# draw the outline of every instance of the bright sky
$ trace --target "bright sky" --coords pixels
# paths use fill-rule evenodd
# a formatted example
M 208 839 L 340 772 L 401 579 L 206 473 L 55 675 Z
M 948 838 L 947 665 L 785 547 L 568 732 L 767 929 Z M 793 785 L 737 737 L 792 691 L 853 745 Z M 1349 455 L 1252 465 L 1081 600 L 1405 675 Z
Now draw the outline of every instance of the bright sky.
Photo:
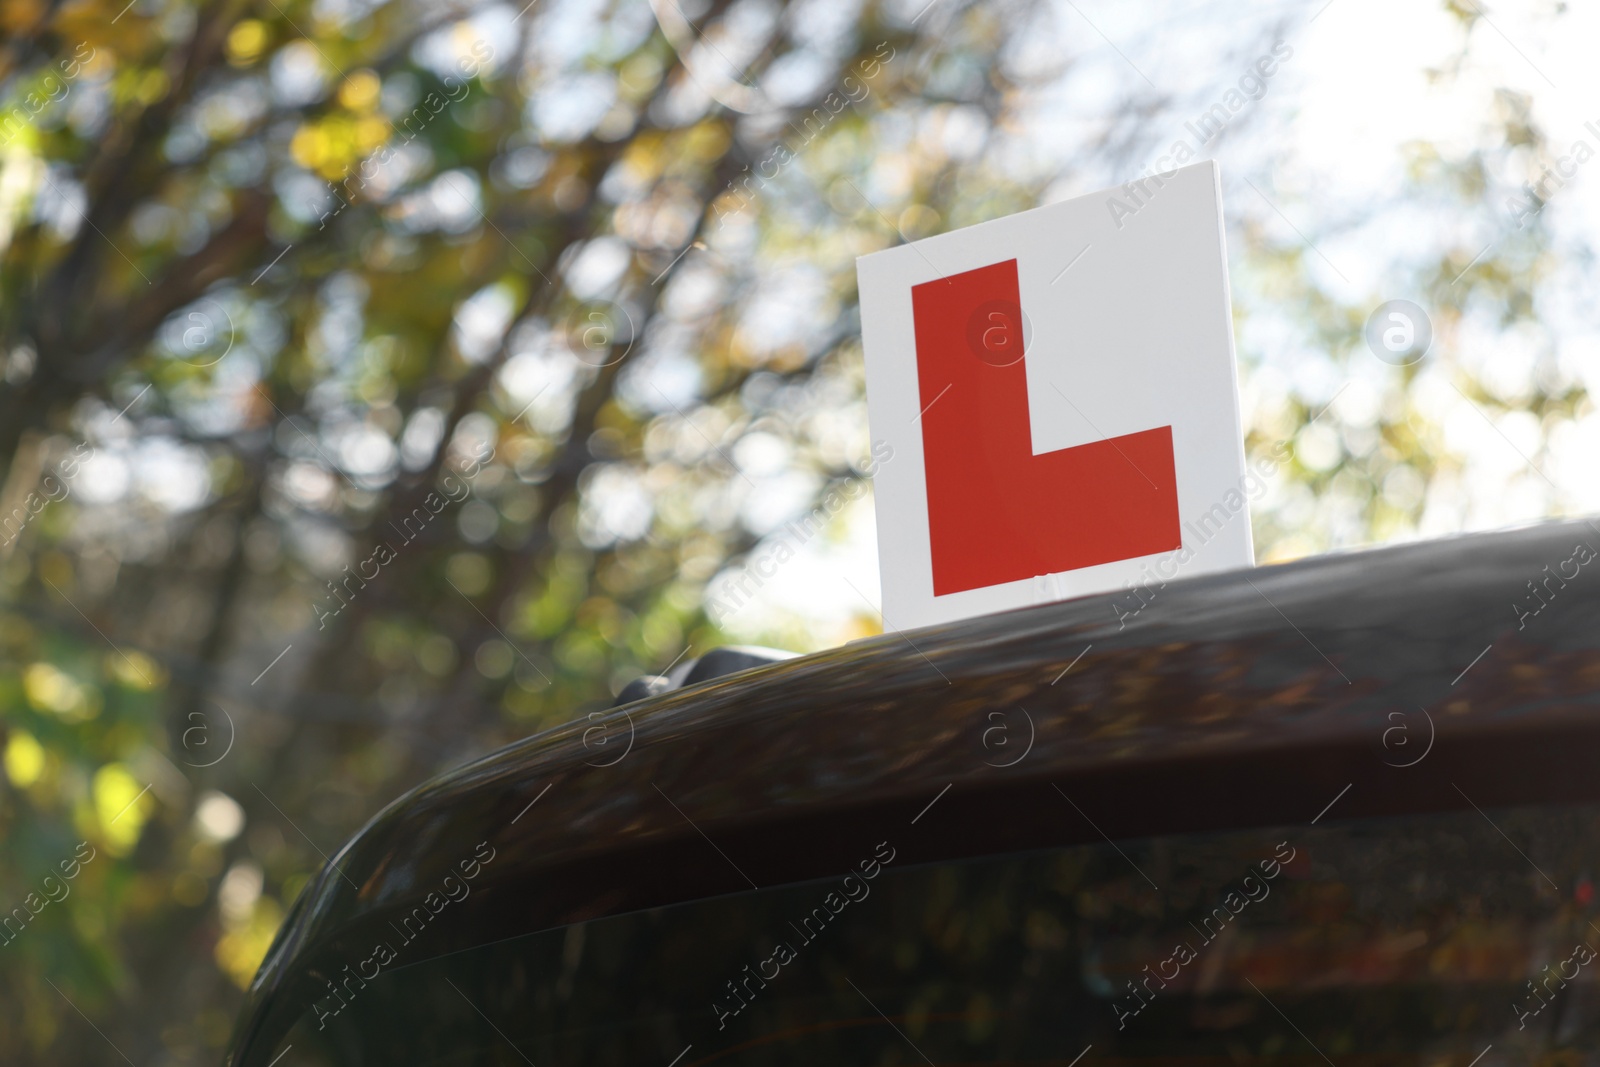
M 1474 210 L 1394 199 L 1406 187 L 1407 143 L 1425 139 L 1452 160 L 1500 147 L 1490 127 L 1499 89 L 1531 97 L 1531 114 L 1559 156 L 1580 140 L 1600 154 L 1600 67 L 1589 53 L 1600 36 L 1600 9 L 1576 6 L 1557 17 L 1544 5 L 1497 5 L 1472 29 L 1466 61 L 1443 77 L 1462 43 L 1461 23 L 1428 0 L 1317 0 L 1305 5 L 1194 3 L 1181 7 L 1110 0 L 1058 0 L 1023 61 L 1048 65 L 1069 56 L 1065 75 L 1034 100 L 1025 129 L 1004 152 L 1043 174 L 1071 172 L 1051 189 L 1051 200 L 1078 195 L 1137 176 L 1185 133 L 1184 123 L 1218 100 L 1279 37 L 1294 51 L 1228 133 L 1199 154 L 1222 162 L 1235 308 L 1244 311 L 1242 391 L 1245 425 L 1266 426 L 1289 394 L 1315 406 L 1336 398 L 1337 422 L 1359 433 L 1401 387 L 1399 372 L 1362 351 L 1339 363 L 1309 346 L 1263 293 L 1241 282 L 1241 223 L 1249 219 L 1286 244 L 1300 231 L 1313 243 L 1316 280 L 1340 300 L 1371 308 L 1393 297 L 1428 302 L 1409 287 L 1414 267 L 1456 249 L 1495 251 L 1516 229 L 1505 202 L 1551 163 L 1514 156 Z M 1526 411 L 1489 419 L 1454 390 L 1457 368 L 1468 368 L 1508 407 L 1529 396 L 1538 373 L 1544 384 L 1579 382 L 1600 390 L 1600 327 L 1591 308 L 1594 283 L 1578 257 L 1600 245 L 1600 164 L 1585 164 L 1550 199 L 1543 218 L 1565 258 L 1539 289 L 1541 328 L 1510 331 L 1470 312 L 1456 336 L 1436 339 L 1410 394 L 1463 469 L 1428 486 L 1421 528 L 1400 535 L 1430 537 L 1600 509 L 1593 457 L 1600 453 L 1600 415 L 1586 402 L 1575 420 L 1543 430 Z M 775 632 L 819 648 L 861 635 L 860 616 L 878 596 L 875 522 L 869 496 L 850 506 L 825 534 L 809 540 L 723 625 L 746 639 Z M 1305 531 L 1279 546 L 1278 558 L 1361 543 L 1337 499 L 1310 501 L 1279 492 L 1262 501 Z M 1130 129 L 1139 145 L 1127 160 L 1083 153 L 1081 146 L 1134 101 L 1170 100 L 1167 110 Z M 1298 443 L 1302 456 L 1338 455 L 1338 427 L 1318 427 Z M 1422 492 L 1400 479 L 1394 493 Z

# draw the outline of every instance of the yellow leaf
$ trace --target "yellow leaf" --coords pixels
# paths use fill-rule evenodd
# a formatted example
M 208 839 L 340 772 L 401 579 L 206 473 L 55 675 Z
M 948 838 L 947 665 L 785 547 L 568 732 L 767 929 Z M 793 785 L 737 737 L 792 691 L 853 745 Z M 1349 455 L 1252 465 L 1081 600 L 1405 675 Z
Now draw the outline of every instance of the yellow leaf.
M 4 751 L 4 765 L 7 776 L 16 787 L 24 789 L 36 782 L 42 774 L 45 763 L 45 750 L 31 734 L 23 731 L 13 731 Z
M 116 652 L 107 656 L 105 662 L 110 672 L 118 683 L 128 688 L 148 692 L 159 688 L 165 678 L 165 673 L 159 664 L 150 657 L 136 650 Z
M 102 767 L 95 773 L 92 784 L 92 794 L 96 816 L 108 851 L 115 855 L 125 855 L 137 841 L 154 801 L 149 796 L 146 785 L 141 784 L 121 763 L 111 763 Z
M 338 93 L 339 104 L 350 110 L 360 112 L 370 111 L 376 108 L 381 94 L 381 83 L 377 75 L 371 70 L 363 69 L 351 73 L 342 84 Z
M 99 713 L 99 692 L 79 682 L 50 663 L 40 662 L 28 666 L 23 676 L 24 693 L 29 703 L 38 710 L 49 711 L 70 722 L 82 721 L 93 718 Z
M 219 939 L 215 947 L 214 956 L 219 966 L 240 989 L 246 989 L 265 956 L 283 920 L 283 909 L 274 899 L 265 896 L 257 900 L 249 921 L 231 928 Z
M 300 127 L 292 137 L 290 147 L 291 154 L 298 164 L 308 169 L 317 169 L 327 152 L 327 139 L 324 133 L 319 127 L 312 125 L 305 125 Z
M 242 20 L 230 32 L 227 39 L 227 49 L 230 61 L 239 66 L 247 65 L 259 57 L 267 43 L 267 29 L 264 23 L 258 20 Z

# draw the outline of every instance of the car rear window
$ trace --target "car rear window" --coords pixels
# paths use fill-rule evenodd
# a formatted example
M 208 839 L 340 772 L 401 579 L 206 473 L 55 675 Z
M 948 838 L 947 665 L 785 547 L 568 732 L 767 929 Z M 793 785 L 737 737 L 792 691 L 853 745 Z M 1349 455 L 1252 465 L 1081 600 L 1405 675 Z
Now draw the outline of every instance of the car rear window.
M 1591 1049 L 1600 1017 L 1600 931 L 1591 879 L 1600 860 L 1600 806 L 1521 808 L 1144 839 L 916 867 L 899 864 L 894 840 L 885 841 L 835 877 L 603 919 L 463 950 L 424 962 L 406 962 L 398 928 L 393 967 L 352 958 L 271 1054 L 299 1064 L 503 1064 L 698 1067 L 705 1065 L 887 1065 L 1167 1063 L 1450 1064 L 1461 1067 L 1546 1061 L 1554 1049 Z

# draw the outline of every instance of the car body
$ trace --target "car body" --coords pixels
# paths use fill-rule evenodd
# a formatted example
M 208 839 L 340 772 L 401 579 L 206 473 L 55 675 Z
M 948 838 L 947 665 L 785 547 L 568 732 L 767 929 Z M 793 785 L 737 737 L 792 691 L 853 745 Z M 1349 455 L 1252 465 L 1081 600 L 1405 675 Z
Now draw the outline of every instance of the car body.
M 1585 520 L 1346 553 L 1052 604 L 870 640 L 669 690 L 533 737 L 418 788 L 380 813 L 302 893 L 258 974 L 227 1061 L 232 1066 L 405 1063 L 655 1064 L 1052 1062 L 1122 1060 L 1469 1063 L 1589 1048 L 1600 1024 L 1600 988 L 1580 946 L 1600 946 L 1592 879 L 1600 869 L 1600 569 L 1591 565 L 1600 531 Z

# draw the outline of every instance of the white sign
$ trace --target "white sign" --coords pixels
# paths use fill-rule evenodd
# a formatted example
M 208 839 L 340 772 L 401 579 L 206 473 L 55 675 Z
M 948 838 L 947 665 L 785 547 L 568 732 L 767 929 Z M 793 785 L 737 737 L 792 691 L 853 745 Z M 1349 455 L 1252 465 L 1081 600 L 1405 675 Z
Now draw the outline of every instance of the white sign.
M 1122 587 L 1153 587 L 1175 577 L 1253 565 L 1217 165 L 1209 162 L 901 246 L 857 260 L 872 439 L 889 442 L 895 458 L 874 476 L 885 625 L 903 629 Z

